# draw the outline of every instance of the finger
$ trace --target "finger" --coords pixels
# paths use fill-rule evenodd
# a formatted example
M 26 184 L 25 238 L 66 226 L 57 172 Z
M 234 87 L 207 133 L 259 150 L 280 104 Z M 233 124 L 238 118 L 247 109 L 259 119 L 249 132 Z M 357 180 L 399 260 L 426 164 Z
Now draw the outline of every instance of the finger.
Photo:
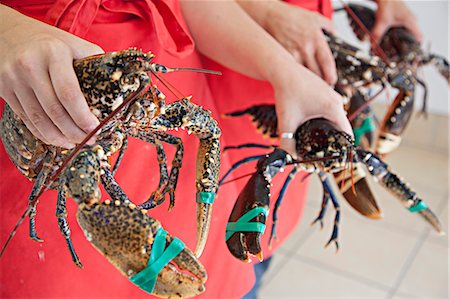
M 377 20 L 375 25 L 371 33 L 375 40 L 377 44 L 378 42 L 379 44 L 380 40 L 389 27 L 388 23 L 381 20 Z
M 318 63 L 321 71 L 322 77 L 328 84 L 333 85 L 337 82 L 337 74 L 335 60 L 333 55 L 326 41 L 323 39 L 317 49 L 316 56 L 316 60 Z
M 408 30 L 414 35 L 418 42 L 422 42 L 423 36 L 423 35 L 416 22 L 410 22 L 405 25 Z
M 335 30 L 333 23 L 331 20 L 319 14 L 318 13 L 318 18 L 320 27 L 330 33 L 334 34 L 336 33 Z
M 14 93 L 7 93 L 7 94 L 4 99 L 7 99 L 8 104 L 11 108 L 14 113 L 23 121 L 25 125 L 28 129 L 34 136 L 40 140 L 45 143 L 47 143 L 47 141 L 43 136 L 37 129 L 29 120 L 17 97 Z
M 353 137 L 353 130 L 344 110 L 343 106 L 337 106 L 337 108 L 335 109 L 330 109 L 332 113 L 329 113 L 326 118 L 333 122 L 342 130 L 348 134 Z
M 71 117 L 58 99 L 53 89 L 50 77 L 46 74 L 40 76 L 39 80 L 32 80 L 31 84 L 37 98 L 45 112 L 66 138 L 73 143 L 80 143 L 84 138 L 86 134 L 75 124 Z
M 72 36 L 70 45 L 74 45 L 70 48 L 72 48 L 73 56 L 75 59 L 79 59 L 94 55 L 103 54 L 104 50 L 100 47 L 97 45 L 84 40 L 77 38 L 74 42 L 73 36 Z
M 99 123 L 98 119 L 92 114 L 80 88 L 77 78 L 72 66 L 72 60 L 69 55 L 52 60 L 49 65 L 49 71 L 52 84 L 57 97 L 76 125 L 80 129 L 86 133 L 90 133 Z
M 292 139 L 280 138 L 280 148 L 284 150 L 290 154 L 294 159 L 297 159 L 296 144 L 295 139 Z
M 36 97 L 32 89 L 23 85 L 19 85 L 14 87 L 17 97 L 21 104 L 30 122 L 33 124 L 46 140 L 50 142 L 50 144 L 67 148 L 72 148 L 74 145 L 67 140 L 46 114 Z
M 315 56 L 315 52 L 313 47 L 310 48 L 305 50 L 302 56 L 303 59 L 306 67 L 320 77 L 322 77 L 321 71 L 319 66 L 316 60 Z

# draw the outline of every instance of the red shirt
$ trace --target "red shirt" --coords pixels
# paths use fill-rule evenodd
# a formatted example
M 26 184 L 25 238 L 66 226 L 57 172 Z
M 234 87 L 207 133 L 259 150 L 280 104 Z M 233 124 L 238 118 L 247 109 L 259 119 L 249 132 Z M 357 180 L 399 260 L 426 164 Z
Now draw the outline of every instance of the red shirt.
M 75 217 L 76 205 L 73 200 L 67 199 L 68 216 L 74 246 L 84 266 L 81 270 L 73 264 L 64 239 L 58 229 L 55 213 L 56 191 L 47 191 L 38 203 L 37 230 L 44 243 L 37 243 L 29 240 L 27 223 L 21 226 L 0 261 L 0 298 L 149 298 L 149 295 L 140 290 L 119 273 L 107 260 L 92 247 L 77 224 Z M 155 61 L 170 66 L 202 67 L 198 53 L 193 52 L 193 44 L 184 24 L 175 0 L 68 0 L 10 1 L 1 2 L 29 16 L 58 27 L 99 45 L 106 51 L 118 50 L 135 47 L 156 53 Z M 207 290 L 198 298 L 240 298 L 252 287 L 254 280 L 253 268 L 233 258 L 226 248 L 224 237 L 226 224 L 238 192 L 235 184 L 228 184 L 219 194 L 214 204 L 214 209 L 208 242 L 201 260 L 208 272 Z M 238 101 L 245 100 L 247 105 L 271 99 L 270 88 L 266 87 L 269 96 L 265 97 L 263 89 L 258 92 L 260 85 L 249 86 L 248 93 L 240 97 L 236 96 L 244 83 L 230 71 L 218 78 L 207 76 L 214 90 L 214 101 L 204 75 L 184 72 L 165 76 L 183 95 L 193 95 L 193 101 L 209 109 L 218 120 L 220 113 L 243 107 Z M 160 220 L 167 231 L 183 240 L 188 247 L 195 248 L 195 159 L 198 142 L 194 137 L 181 134 L 185 148 L 185 155 L 176 193 L 176 203 L 173 211 L 167 212 L 168 202 L 150 211 L 150 215 Z M 159 172 L 154 148 L 148 144 L 132 139 L 117 175 L 117 180 L 131 199 L 137 203 L 143 202 L 156 187 L 159 180 Z M 0 244 L 4 244 L 15 223 L 27 206 L 27 201 L 32 185 L 15 167 L 9 160 L 3 146 L 0 146 Z M 278 231 L 280 241 L 274 243 L 274 250 L 293 229 L 301 214 L 306 187 L 297 183 L 291 186 L 280 212 Z M 246 121 L 225 120 L 220 123 L 226 141 L 233 144 L 249 141 L 248 137 L 257 136 Z M 222 159 L 222 173 L 230 167 L 228 156 L 224 155 Z M 308 7 L 317 11 L 320 0 L 308 0 Z M 175 151 L 169 146 L 165 146 L 169 158 Z M 169 99 L 175 99 L 170 93 L 162 88 Z M 275 188 L 281 184 L 281 177 L 275 181 Z M 243 153 L 234 153 L 233 158 L 240 157 Z M 268 232 L 262 243 L 267 244 Z M 268 231 L 272 221 L 267 221 Z M 265 255 L 271 252 L 265 247 Z

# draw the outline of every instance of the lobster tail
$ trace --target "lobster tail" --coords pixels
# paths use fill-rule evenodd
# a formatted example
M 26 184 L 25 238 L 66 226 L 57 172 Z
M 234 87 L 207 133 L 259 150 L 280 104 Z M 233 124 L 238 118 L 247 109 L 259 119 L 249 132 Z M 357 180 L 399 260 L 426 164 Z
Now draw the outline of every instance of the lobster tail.
M 245 115 L 249 115 L 252 117 L 252 121 L 260 132 L 264 135 L 269 137 L 274 138 L 278 137 L 278 124 L 277 117 L 275 109 L 275 105 L 271 104 L 263 104 L 261 105 L 253 106 L 243 110 L 234 112 L 228 113 L 223 116 L 228 117 L 236 117 Z

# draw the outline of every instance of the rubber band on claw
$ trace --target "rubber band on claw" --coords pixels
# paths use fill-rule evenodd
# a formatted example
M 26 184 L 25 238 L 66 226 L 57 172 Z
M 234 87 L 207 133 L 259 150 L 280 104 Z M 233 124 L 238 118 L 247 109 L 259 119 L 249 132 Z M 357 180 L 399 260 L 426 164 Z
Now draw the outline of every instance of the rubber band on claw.
M 251 210 L 243 215 L 235 222 L 229 222 L 226 227 L 226 240 L 230 239 L 232 235 L 236 232 L 253 232 L 264 233 L 266 225 L 262 223 L 256 222 L 248 222 L 262 213 L 267 217 L 268 213 L 268 209 L 261 207 L 256 207 Z
M 376 128 L 372 117 L 367 117 L 363 122 L 360 127 L 354 128 L 353 130 L 355 138 L 354 145 L 357 146 L 358 146 L 360 142 L 363 135 L 370 132 L 374 131 Z
M 196 199 L 197 203 L 201 203 L 212 204 L 214 203 L 214 199 L 216 194 L 215 192 L 198 192 L 196 195 Z
M 407 209 L 409 210 L 409 211 L 414 213 L 415 212 L 419 212 L 424 210 L 428 208 L 428 206 L 422 201 L 421 200 L 418 204 Z
M 138 273 L 134 276 L 130 278 L 131 283 L 132 282 L 142 289 L 150 294 L 153 292 L 159 272 L 174 258 L 185 248 L 185 244 L 177 238 L 173 238 L 173 240 L 166 249 L 166 237 L 168 232 L 161 228 L 156 233 L 154 241 L 148 262 L 147 267 Z

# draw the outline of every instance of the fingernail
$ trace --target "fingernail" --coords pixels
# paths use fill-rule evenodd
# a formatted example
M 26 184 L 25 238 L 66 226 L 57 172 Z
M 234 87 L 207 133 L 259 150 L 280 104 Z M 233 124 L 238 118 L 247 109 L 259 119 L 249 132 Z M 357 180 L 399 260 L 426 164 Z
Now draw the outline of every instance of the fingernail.
M 87 144 L 91 146 L 95 144 L 96 140 L 96 138 L 95 137 L 91 137 L 87 142 Z
M 69 142 L 67 142 L 65 143 L 61 146 L 67 149 L 73 149 L 71 148 L 75 147 L 75 145 Z
M 97 123 L 96 125 L 94 125 L 90 127 L 89 126 L 88 132 L 85 133 L 90 133 L 96 129 L 98 125 Z M 95 135 L 98 135 L 100 133 L 101 129 L 99 129 L 96 133 L 95 131 Z

